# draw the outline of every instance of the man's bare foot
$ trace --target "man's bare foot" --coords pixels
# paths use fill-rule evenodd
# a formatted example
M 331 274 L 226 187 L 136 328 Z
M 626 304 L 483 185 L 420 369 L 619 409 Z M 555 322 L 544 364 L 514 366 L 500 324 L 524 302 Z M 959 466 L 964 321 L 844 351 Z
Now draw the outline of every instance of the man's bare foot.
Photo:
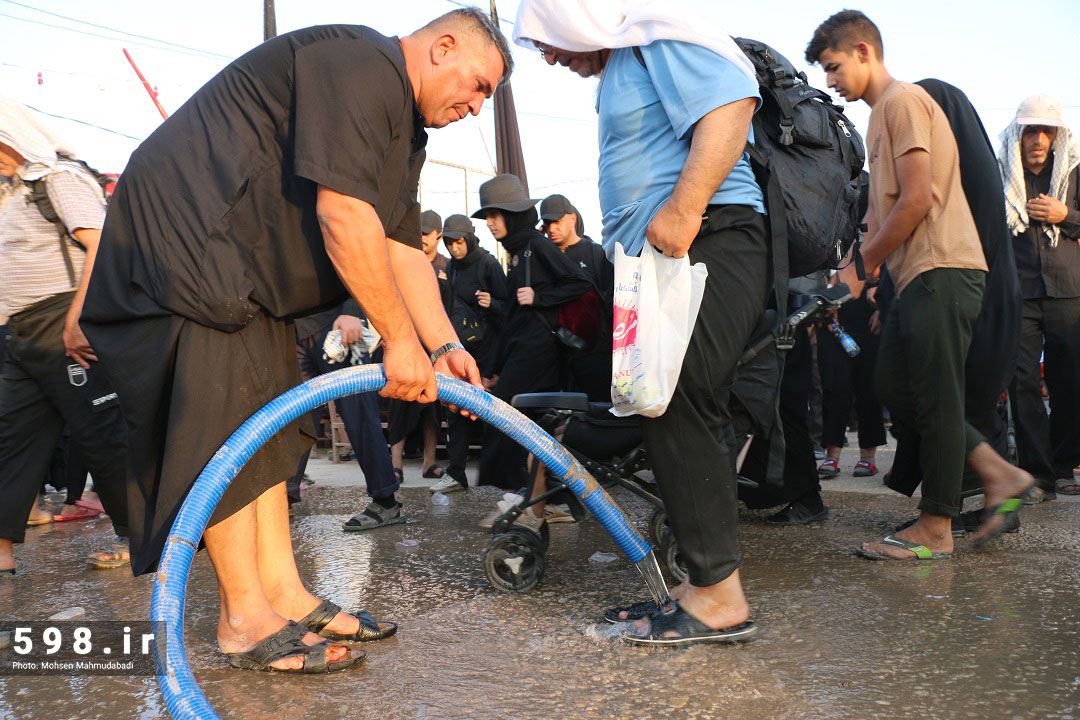
M 130 563 L 130 554 L 126 546 L 121 544 L 113 544 L 111 550 L 104 550 L 91 553 L 87 556 L 87 560 L 90 565 L 97 569 L 109 569 L 126 566 Z
M 300 586 L 299 590 L 294 588 L 290 591 L 284 591 L 268 593 L 274 611 L 283 617 L 296 621 L 301 620 L 318 607 L 322 601 Z M 360 620 L 342 610 L 325 626 L 324 630 L 330 632 L 343 635 L 352 635 L 360 631 Z
M 951 518 L 947 516 L 937 516 L 923 512 L 914 524 L 898 532 L 893 533 L 894 537 L 925 546 L 929 551 L 951 553 L 954 549 L 954 542 L 951 530 Z M 914 551 L 879 542 L 863 543 L 862 548 L 866 551 L 902 560 L 912 558 L 916 556 Z
M 716 585 L 706 588 L 698 588 L 690 585 L 680 598 L 679 604 L 685 611 L 713 629 L 730 628 L 745 622 L 749 619 L 749 606 L 742 591 L 741 584 L 736 583 L 734 589 L 728 588 L 722 590 Z
M 219 621 L 217 636 L 218 646 L 222 652 L 227 654 L 245 652 L 252 649 L 265 639 L 274 635 L 286 625 L 286 619 L 272 611 L 268 611 L 258 617 L 245 620 Z M 298 670 L 304 667 L 304 655 L 293 655 L 270 663 L 271 667 L 283 670 Z M 344 645 L 332 644 L 327 648 L 326 659 L 327 663 L 340 662 L 349 658 L 350 650 Z M 311 646 L 319 644 L 324 639 L 313 633 L 307 633 L 303 640 L 306 645 Z
M 35 501 L 35 503 L 28 518 L 28 524 L 44 524 L 52 521 L 52 514 L 42 509 L 38 501 Z
M 723 629 L 739 625 L 749 620 L 749 607 L 742 589 L 738 569 L 732 575 L 719 583 L 708 587 L 692 586 L 688 580 L 677 588 L 679 606 L 692 616 L 712 629 Z M 634 632 L 648 632 L 649 617 L 634 623 Z
M 966 457 L 969 463 L 976 471 L 984 487 L 985 507 L 990 510 L 1010 498 L 1018 497 L 1035 485 L 1035 480 L 1031 474 L 1007 462 L 986 443 L 981 443 Z M 1007 519 L 1003 516 L 994 514 L 986 518 L 974 535 L 974 540 L 978 542 L 998 532 Z

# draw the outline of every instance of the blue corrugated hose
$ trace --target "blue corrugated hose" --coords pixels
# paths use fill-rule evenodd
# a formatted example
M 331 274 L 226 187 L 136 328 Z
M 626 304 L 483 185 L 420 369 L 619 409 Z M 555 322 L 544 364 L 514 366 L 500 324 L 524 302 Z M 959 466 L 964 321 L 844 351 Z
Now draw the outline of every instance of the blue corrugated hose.
M 196 481 L 181 508 L 169 536 L 155 576 L 151 608 L 151 621 L 164 622 L 165 642 L 157 646 L 158 680 L 171 717 L 204 720 L 218 717 L 200 688 L 187 662 L 183 631 L 186 586 L 192 559 L 210 517 L 233 478 L 262 445 L 289 422 L 323 404 L 343 396 L 379 390 L 385 383 L 385 376 L 379 364 L 348 368 L 319 376 L 279 396 L 247 420 L 214 455 Z M 561 445 L 518 411 L 493 396 L 459 380 L 438 375 L 439 399 L 470 411 L 522 445 L 545 464 L 554 474 L 561 477 L 607 530 L 633 563 L 642 569 L 645 561 L 654 566 L 650 545 L 637 534 L 613 500 Z M 647 583 L 651 573 L 643 569 Z

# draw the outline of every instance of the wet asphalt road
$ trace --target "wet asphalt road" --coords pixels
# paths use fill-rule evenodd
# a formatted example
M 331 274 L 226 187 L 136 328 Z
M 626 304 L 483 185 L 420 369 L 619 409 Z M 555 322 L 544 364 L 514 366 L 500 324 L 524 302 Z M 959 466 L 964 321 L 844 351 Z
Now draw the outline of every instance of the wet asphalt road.
M 765 526 L 757 514 L 743 514 L 744 581 L 761 634 L 748 646 L 657 650 L 632 647 L 588 632 L 605 607 L 646 597 L 644 582 L 623 556 L 610 566 L 592 566 L 588 557 L 597 551 L 620 552 L 596 521 L 552 527 L 545 578 L 527 594 L 503 595 L 488 586 L 480 556 L 489 536 L 475 526 L 499 496 L 491 488 L 453 494 L 448 513 L 437 515 L 424 488 L 403 490 L 410 523 L 362 534 L 342 533 L 340 525 L 367 502 L 361 487 L 318 484 L 308 492 L 292 528 L 299 568 L 316 595 L 402 623 L 398 637 L 365 647 L 368 659 L 360 668 L 330 676 L 271 675 L 229 669 L 214 645 L 218 598 L 208 558 L 201 552 L 194 563 L 187 600 L 187 654 L 202 688 L 223 718 L 853 718 L 1080 718 L 1080 497 L 1025 509 L 1023 530 L 980 552 L 961 539 L 952 562 L 875 564 L 852 555 L 855 544 L 879 537 L 910 516 L 913 502 L 895 495 L 826 491 L 832 514 L 825 523 L 787 529 Z M 88 570 L 81 559 L 112 539 L 106 520 L 29 529 L 26 544 L 15 549 L 21 573 L 15 581 L 0 581 L 0 617 L 41 620 L 69 606 L 83 606 L 88 620 L 134 620 L 148 617 L 151 578 Z M 0 677 L 0 720 L 167 718 L 154 678 L 108 677 Z M 615 498 L 643 528 L 648 509 L 640 501 L 616 490 Z M 417 550 L 403 553 L 394 544 L 403 538 L 420 540 Z

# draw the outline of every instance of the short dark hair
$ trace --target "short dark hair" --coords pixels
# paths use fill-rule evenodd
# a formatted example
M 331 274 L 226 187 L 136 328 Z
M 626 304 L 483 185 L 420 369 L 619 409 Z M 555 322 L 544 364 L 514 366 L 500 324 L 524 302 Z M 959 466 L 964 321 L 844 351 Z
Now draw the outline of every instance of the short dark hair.
M 822 53 L 828 49 L 850 52 L 860 42 L 866 42 L 874 49 L 880 61 L 884 61 L 883 45 L 879 29 L 863 12 L 855 10 L 843 10 L 830 17 L 818 26 L 806 49 L 805 58 L 811 65 L 817 64 Z
M 512 72 L 514 65 L 509 45 L 506 39 L 490 17 L 477 7 L 467 7 L 453 10 L 429 22 L 423 29 L 441 31 L 449 27 L 466 27 L 473 31 L 478 37 L 496 48 L 499 52 L 504 66 L 504 70 L 499 85 L 505 84 Z

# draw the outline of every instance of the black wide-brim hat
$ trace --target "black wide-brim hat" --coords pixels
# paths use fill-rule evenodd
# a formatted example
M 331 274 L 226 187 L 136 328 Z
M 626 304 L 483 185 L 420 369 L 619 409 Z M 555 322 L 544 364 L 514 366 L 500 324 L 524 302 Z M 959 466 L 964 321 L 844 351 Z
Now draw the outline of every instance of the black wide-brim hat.
M 512 174 L 505 173 L 497 175 L 480 186 L 479 191 L 481 206 L 471 217 L 476 218 L 483 218 L 487 210 L 492 209 L 502 210 L 510 212 L 523 212 L 532 208 L 538 203 L 539 199 L 529 198 L 519 178 Z

